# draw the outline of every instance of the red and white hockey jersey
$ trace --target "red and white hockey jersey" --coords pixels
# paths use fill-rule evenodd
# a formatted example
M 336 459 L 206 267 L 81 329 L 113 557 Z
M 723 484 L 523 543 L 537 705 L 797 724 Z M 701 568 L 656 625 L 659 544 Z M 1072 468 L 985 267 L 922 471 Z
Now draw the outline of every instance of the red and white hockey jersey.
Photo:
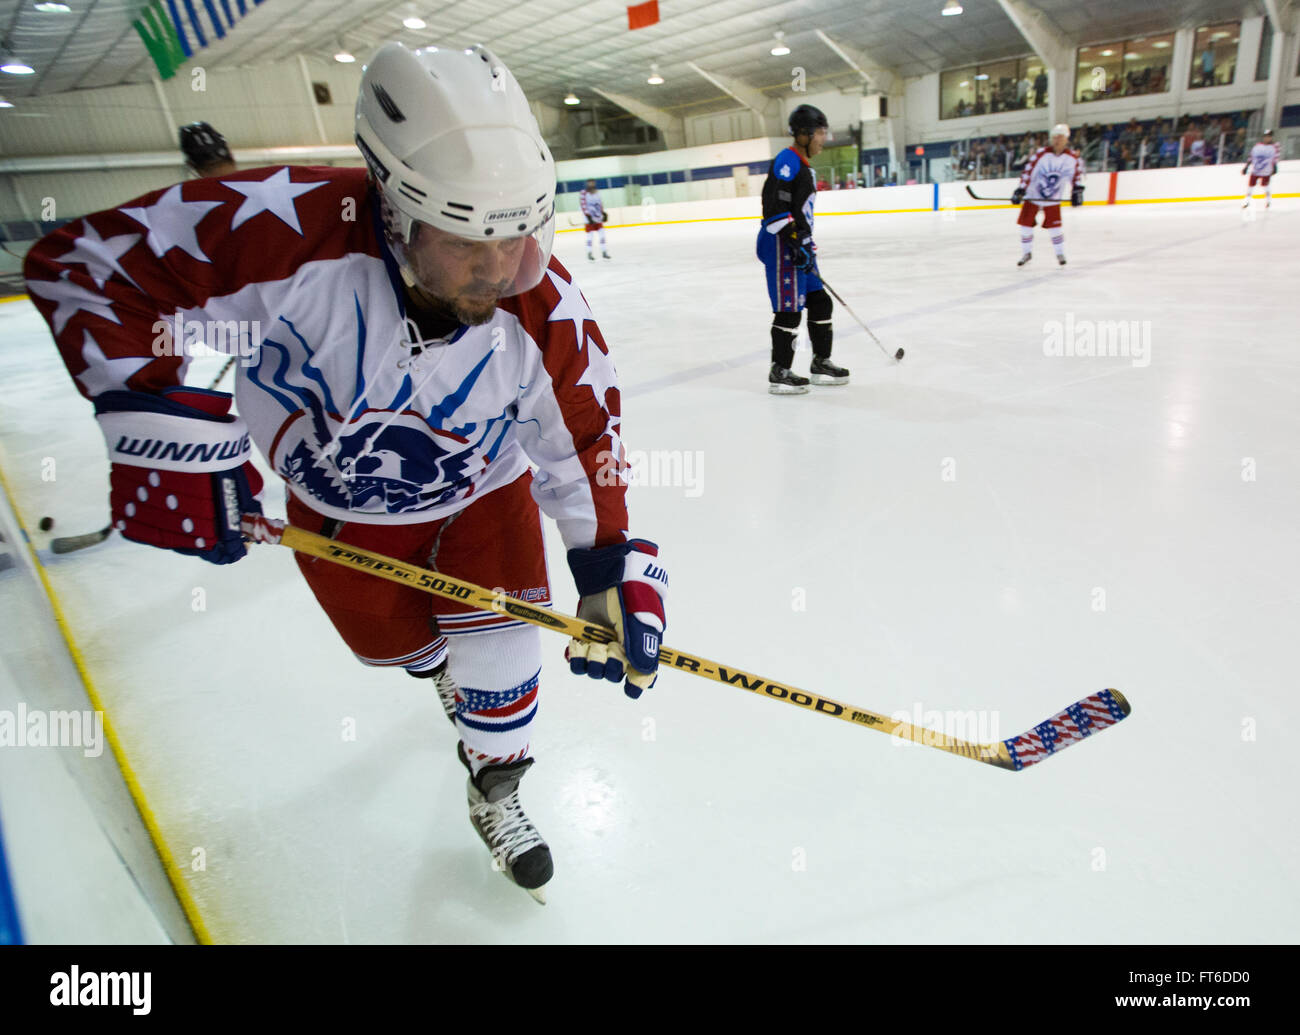
M 598 191 L 588 191 L 584 189 L 579 194 L 579 200 L 580 208 L 589 223 L 603 223 L 605 219 L 605 211 Z
M 28 287 L 81 391 L 90 398 L 110 389 L 157 391 L 181 382 L 189 356 L 172 354 L 196 339 L 219 348 L 217 335 L 243 335 L 245 360 L 237 366 L 236 399 L 253 441 L 293 493 L 318 511 L 339 519 L 400 524 L 443 518 L 537 465 L 532 494 L 571 548 L 614 543 L 627 538 L 626 487 L 615 473 L 623 457 L 617 372 L 588 305 L 562 265 L 553 258 L 539 286 L 502 301 L 488 324 L 458 328 L 447 343 L 412 353 L 405 330 L 404 293 L 362 168 L 271 167 L 182 183 L 68 224 L 33 246 L 24 265 Z
M 1020 187 L 1026 190 L 1025 199 L 1040 204 L 1055 204 L 1060 202 L 1066 189 L 1082 183 L 1083 164 L 1078 152 L 1067 148 L 1057 155 L 1051 147 L 1046 146 L 1038 149 L 1026 165 L 1020 179 Z
M 1276 143 L 1270 144 L 1259 142 L 1254 145 L 1249 156 L 1249 168 L 1251 175 L 1267 177 L 1272 175 L 1276 170 L 1277 163 L 1280 159 L 1280 148 Z

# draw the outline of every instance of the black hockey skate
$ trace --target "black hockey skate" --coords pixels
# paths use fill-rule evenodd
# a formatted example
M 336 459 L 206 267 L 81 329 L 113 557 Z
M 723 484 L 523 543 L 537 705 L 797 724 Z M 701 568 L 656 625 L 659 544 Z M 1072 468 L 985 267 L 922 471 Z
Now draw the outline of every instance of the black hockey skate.
M 520 780 L 534 762 L 530 757 L 513 763 L 485 766 L 467 781 L 469 813 L 472 824 L 493 856 L 493 865 L 541 904 L 546 904 L 542 888 L 553 876 L 553 863 L 549 847 L 523 811 L 518 792 Z M 470 768 L 462 743 L 458 745 L 458 756 L 466 768 Z
M 611 257 L 607 251 L 603 251 L 602 254 L 604 259 L 610 259 Z
M 1064 266 L 1068 263 L 1064 255 L 1058 255 L 1057 258 L 1059 265 Z
M 1028 263 L 1032 258 L 1032 253 L 1026 253 L 1017 263 L 1017 267 L 1022 267 Z
M 850 371 L 831 362 L 829 357 L 825 358 L 813 357 L 810 369 L 811 381 L 813 385 L 843 385 L 849 382 Z
M 772 363 L 769 374 L 769 393 L 774 394 L 806 394 L 809 390 L 809 380 L 794 374 L 789 370 Z

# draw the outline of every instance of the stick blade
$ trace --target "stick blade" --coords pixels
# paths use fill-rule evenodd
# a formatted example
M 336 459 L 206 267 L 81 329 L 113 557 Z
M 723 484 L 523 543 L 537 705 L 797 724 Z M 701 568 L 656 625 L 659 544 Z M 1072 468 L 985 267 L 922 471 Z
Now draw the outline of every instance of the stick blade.
M 1131 713 L 1131 706 L 1122 693 L 1112 688 L 1082 699 L 1021 735 L 1001 742 L 1006 751 L 1006 759 L 1000 763 L 1006 768 L 1018 771 L 1041 762 L 1062 750 L 1121 721 Z
M 111 525 L 99 531 L 82 535 L 65 537 L 58 537 L 51 540 L 49 545 L 52 552 L 58 554 L 68 553 L 97 544 L 105 540 L 113 530 Z

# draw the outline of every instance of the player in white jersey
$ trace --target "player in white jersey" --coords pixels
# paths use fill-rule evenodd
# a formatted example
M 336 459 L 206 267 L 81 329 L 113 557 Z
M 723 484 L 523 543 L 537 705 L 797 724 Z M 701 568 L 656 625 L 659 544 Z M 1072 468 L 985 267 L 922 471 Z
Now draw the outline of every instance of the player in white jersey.
M 1040 148 L 1026 164 L 1018 187 L 1013 193 L 1011 202 L 1022 206 L 1017 222 L 1020 228 L 1022 255 L 1017 265 L 1022 267 L 1031 260 L 1033 235 L 1039 210 L 1044 214 L 1043 227 L 1049 231 L 1059 265 L 1066 265 L 1060 207 L 1062 193 L 1069 183 L 1071 205 L 1076 207 L 1083 204 L 1083 163 L 1078 152 L 1069 148 L 1070 127 L 1059 123 L 1051 131 L 1049 146 Z
M 1243 208 L 1248 207 L 1252 199 L 1254 187 L 1258 184 L 1263 186 L 1266 200 L 1266 208 L 1271 206 L 1271 176 L 1277 171 L 1277 164 L 1280 159 L 1280 147 L 1274 142 L 1272 130 L 1265 130 L 1260 141 L 1254 145 L 1242 171 L 1243 175 L 1249 174 L 1248 186 L 1243 203 Z
M 539 509 L 557 523 L 578 592 L 580 617 L 618 632 L 608 646 L 571 640 L 566 658 L 573 673 L 621 683 L 632 698 L 654 683 L 667 580 L 654 543 L 629 537 L 618 378 L 602 334 L 572 277 L 552 255 L 555 165 L 517 81 L 487 49 L 405 49 L 389 42 L 362 71 L 354 131 L 367 168 L 280 166 L 188 181 L 72 222 L 34 245 L 24 263 L 28 288 L 81 392 L 92 401 L 110 450 L 110 514 L 124 538 L 222 564 L 245 556 L 244 538 L 275 538 L 260 509 L 261 477 L 249 462 L 252 441 L 286 485 L 288 519 L 305 530 L 544 605 L 551 600 Z M 298 568 L 342 639 L 361 662 L 428 679 L 459 735 L 458 757 L 468 770 L 469 817 L 505 875 L 537 895 L 554 873 L 549 847 L 521 808 L 518 786 L 527 770 L 541 664 L 541 637 L 504 607 L 487 612 L 303 554 Z M 238 417 L 230 413 L 230 395 L 182 386 L 187 351 L 214 324 L 250 345 L 237 374 Z M 286 668 L 313 644 L 286 640 Z
M 586 219 L 585 234 L 588 259 L 594 262 L 595 258 L 593 250 L 593 233 L 598 234 L 603 257 L 607 259 L 611 258 L 607 249 L 604 225 L 608 217 L 594 179 L 588 179 L 584 190 L 579 193 L 580 208 Z

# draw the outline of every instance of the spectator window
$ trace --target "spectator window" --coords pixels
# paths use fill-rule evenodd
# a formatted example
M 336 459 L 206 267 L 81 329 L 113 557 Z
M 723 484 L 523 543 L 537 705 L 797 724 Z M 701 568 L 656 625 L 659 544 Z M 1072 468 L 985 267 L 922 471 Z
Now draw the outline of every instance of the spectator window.
M 1240 32 L 1240 22 L 1225 22 L 1201 27 L 1196 30 L 1189 79 L 1189 88 L 1224 86 L 1233 83 L 1236 69 Z
M 948 119 L 1043 107 L 1047 105 L 1048 83 L 1046 71 L 1041 60 L 1035 57 L 1010 59 L 945 71 L 940 74 L 939 118 Z
M 1266 17 L 1263 21 L 1263 27 L 1255 74 L 1255 81 L 1266 81 L 1270 76 L 1273 33 L 1271 21 Z
M 1173 33 L 1100 44 L 1078 48 L 1075 83 L 1077 103 L 1168 91 L 1174 39 Z

